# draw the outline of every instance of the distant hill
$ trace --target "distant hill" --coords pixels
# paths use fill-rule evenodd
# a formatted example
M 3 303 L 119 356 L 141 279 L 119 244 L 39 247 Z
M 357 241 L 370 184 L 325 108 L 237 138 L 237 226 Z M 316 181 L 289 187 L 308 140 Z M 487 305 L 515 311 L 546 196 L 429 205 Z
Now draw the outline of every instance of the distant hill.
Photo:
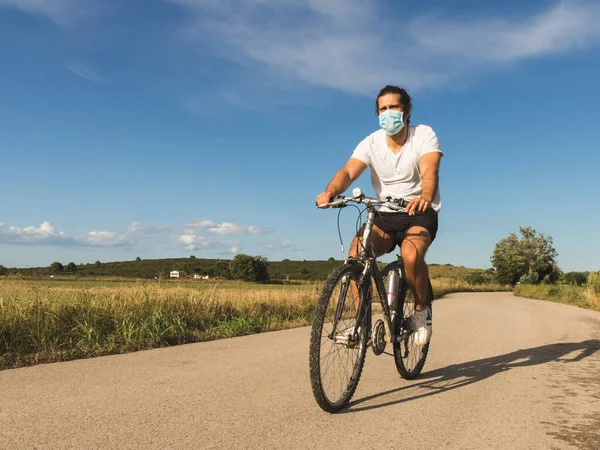
M 189 275 L 198 274 L 211 277 L 226 277 L 230 260 L 187 257 L 187 258 L 137 259 L 132 261 L 100 262 L 78 265 L 68 265 L 60 275 L 70 275 L 76 277 L 115 277 L 138 278 L 168 278 L 170 271 L 176 270 L 185 272 Z M 270 280 L 324 280 L 343 261 L 330 258 L 326 260 L 296 260 L 268 261 Z M 429 264 L 431 278 L 448 278 L 468 280 L 486 272 L 481 269 L 472 269 L 461 266 Z M 9 269 L 9 273 L 16 274 L 27 277 L 45 277 L 54 273 L 50 267 L 25 268 L 24 269 L 14 268 Z

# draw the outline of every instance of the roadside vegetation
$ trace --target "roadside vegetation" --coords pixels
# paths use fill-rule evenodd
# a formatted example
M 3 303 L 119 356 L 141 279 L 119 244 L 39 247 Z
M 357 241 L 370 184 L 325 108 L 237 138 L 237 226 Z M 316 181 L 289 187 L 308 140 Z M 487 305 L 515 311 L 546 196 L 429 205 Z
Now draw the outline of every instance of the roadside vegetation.
M 56 262 L 47 268 L 17 269 L 0 266 L 0 369 L 128 352 L 243 335 L 307 325 L 311 324 L 316 303 L 325 279 L 342 262 L 333 258 L 323 261 L 268 261 L 263 257 L 240 254 L 232 260 L 204 260 L 193 257 L 176 259 L 143 260 L 75 265 Z M 521 237 L 512 234 L 498 242 L 491 258 L 492 268 L 486 270 L 447 265 L 429 264 L 435 298 L 452 292 L 512 291 L 518 296 L 554 301 L 600 311 L 600 273 L 578 272 L 563 273 L 556 263 L 557 253 L 550 238 L 528 227 L 520 227 Z M 170 270 L 180 270 L 185 277 L 175 280 L 169 279 Z
M 552 238 L 538 232 L 530 227 L 520 227 L 521 238 L 513 233 L 497 243 L 491 259 L 493 267 L 494 277 L 499 283 L 509 283 L 515 286 L 514 295 L 524 297 L 563 303 L 594 310 L 600 311 L 600 272 L 569 272 L 565 273 L 558 267 L 557 260 L 558 253 L 553 246 Z
M 0 282 L 0 370 L 29 365 L 93 357 L 230 337 L 308 325 L 312 322 L 315 307 L 323 281 L 300 281 L 272 284 L 217 280 L 190 281 L 128 280 L 123 278 L 73 279 L 57 277 L 52 279 L 32 279 L 1 277 Z M 486 282 L 482 271 L 453 266 L 435 265 L 431 268 L 434 291 L 436 298 L 448 292 L 504 290 L 511 288 Z
M 545 284 L 534 285 L 530 284 L 519 284 L 514 290 L 514 295 L 528 298 L 544 300 L 572 305 L 578 307 L 600 311 L 600 272 L 595 272 L 588 275 L 590 280 L 582 284 L 570 283 L 563 278 L 559 283 L 549 285 Z M 578 273 L 586 276 L 586 273 Z

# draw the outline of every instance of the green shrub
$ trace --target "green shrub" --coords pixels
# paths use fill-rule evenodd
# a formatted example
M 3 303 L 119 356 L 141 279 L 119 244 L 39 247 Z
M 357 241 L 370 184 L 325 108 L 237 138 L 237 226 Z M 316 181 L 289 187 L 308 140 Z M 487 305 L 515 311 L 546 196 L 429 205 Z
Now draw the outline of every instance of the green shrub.
M 567 284 L 573 284 L 579 286 L 586 284 L 588 276 L 587 272 L 567 272 L 561 277 L 561 281 Z
M 495 275 L 494 271 L 487 270 L 485 271 L 474 271 L 468 274 L 466 278 L 467 282 L 474 284 L 490 284 L 496 282 Z
M 469 283 L 474 284 L 481 284 L 485 282 L 485 278 L 481 272 L 472 272 L 472 273 L 468 275 L 467 280 Z
M 539 280 L 539 276 L 537 272 L 531 272 L 533 273 L 526 274 L 522 276 L 521 276 L 519 280 L 520 284 L 538 284 Z
M 600 295 L 600 272 L 592 272 L 588 277 L 587 281 L 587 285 L 593 290 L 596 295 Z
M 553 286 L 551 286 L 548 290 L 548 295 L 552 297 L 555 297 L 559 295 L 560 293 L 560 287 L 555 285 Z
M 548 275 L 545 275 L 542 281 L 544 284 L 549 285 L 554 284 L 554 280 L 552 276 L 550 274 L 546 274 Z

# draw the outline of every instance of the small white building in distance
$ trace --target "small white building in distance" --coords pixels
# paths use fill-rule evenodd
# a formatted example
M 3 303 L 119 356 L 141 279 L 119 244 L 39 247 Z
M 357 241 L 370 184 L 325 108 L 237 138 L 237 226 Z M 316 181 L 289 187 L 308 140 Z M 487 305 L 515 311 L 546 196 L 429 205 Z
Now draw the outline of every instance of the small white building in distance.
M 170 274 L 170 278 L 185 278 L 186 274 L 185 272 L 181 271 L 171 271 Z

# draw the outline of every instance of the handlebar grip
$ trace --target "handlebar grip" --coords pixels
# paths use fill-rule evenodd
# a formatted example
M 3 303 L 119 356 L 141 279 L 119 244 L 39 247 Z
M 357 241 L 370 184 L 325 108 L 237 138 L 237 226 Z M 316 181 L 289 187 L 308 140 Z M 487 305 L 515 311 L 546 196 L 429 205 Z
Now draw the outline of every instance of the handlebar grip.
M 326 206 L 334 208 L 338 208 L 344 206 L 344 200 L 342 196 L 338 195 L 328 203 L 320 206 L 316 201 L 315 203 L 318 208 L 322 206 Z
M 329 205 L 333 208 L 338 208 L 342 206 L 343 206 L 343 199 L 339 198 L 331 202 L 330 203 Z
M 401 198 L 397 199 L 393 198 L 390 196 L 386 197 L 386 199 L 388 202 L 393 203 L 399 206 L 400 207 L 405 208 L 409 203 L 409 201 Z

